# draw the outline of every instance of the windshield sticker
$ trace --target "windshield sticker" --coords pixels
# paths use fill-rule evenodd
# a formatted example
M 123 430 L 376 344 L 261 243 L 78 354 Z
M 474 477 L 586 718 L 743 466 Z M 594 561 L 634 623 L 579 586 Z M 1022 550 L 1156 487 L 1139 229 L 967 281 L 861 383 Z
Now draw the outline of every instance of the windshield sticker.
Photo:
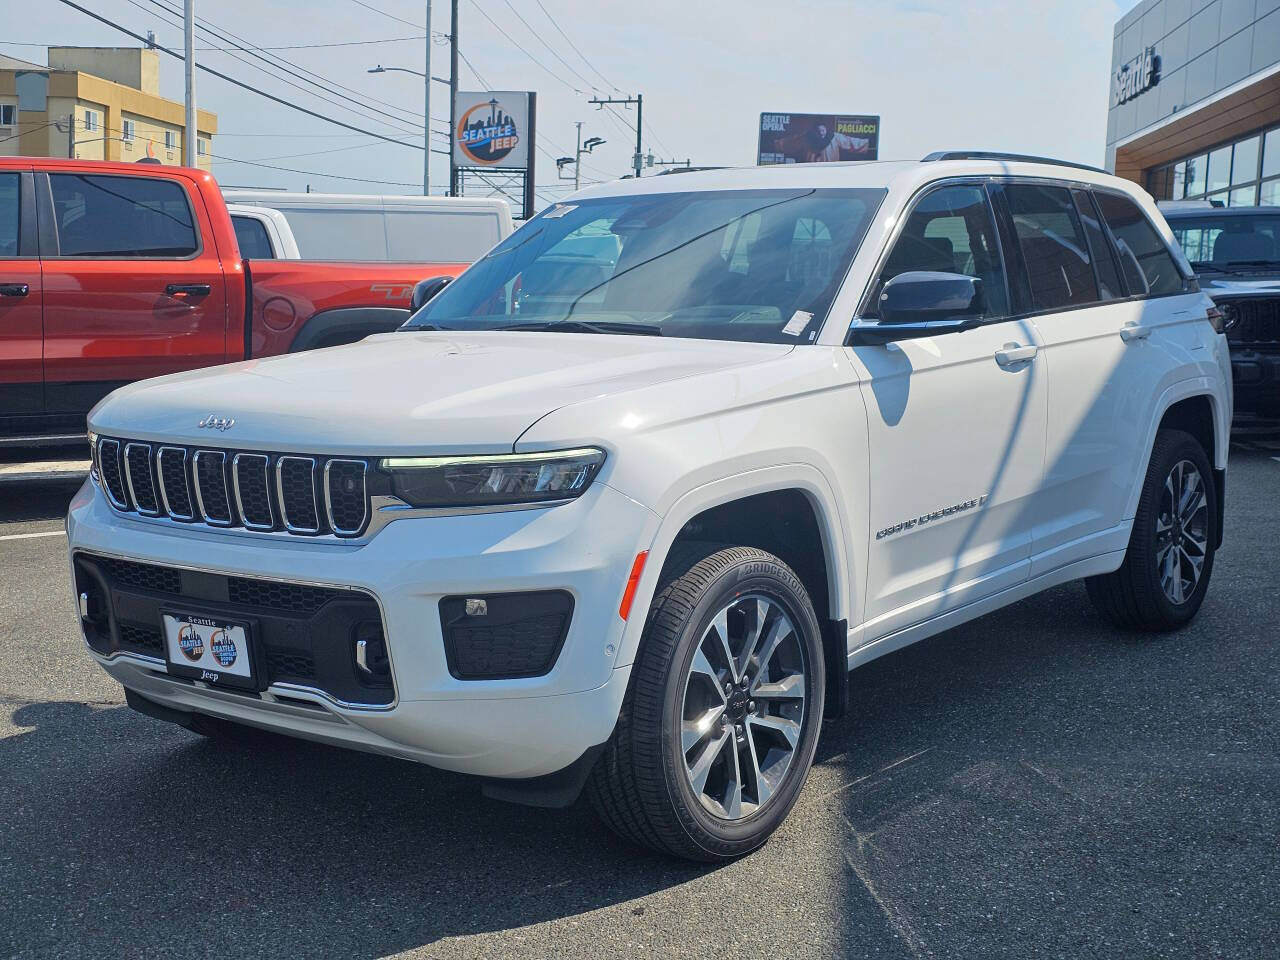
M 557 204 L 544 214 L 544 219 L 553 219 L 565 216 L 577 208 L 576 205 Z
M 813 317 L 811 312 L 798 310 L 793 313 L 791 318 L 781 332 L 785 335 L 798 337 L 810 323 Z

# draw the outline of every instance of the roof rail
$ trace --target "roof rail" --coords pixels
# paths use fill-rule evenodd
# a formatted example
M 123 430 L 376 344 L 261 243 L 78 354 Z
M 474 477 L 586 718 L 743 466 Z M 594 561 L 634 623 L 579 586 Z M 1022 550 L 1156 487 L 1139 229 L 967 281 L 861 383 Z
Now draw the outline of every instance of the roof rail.
M 1031 155 L 990 151 L 973 151 L 940 151 L 931 153 L 923 158 L 924 162 L 952 160 L 1000 160 L 1054 165 L 1086 170 L 1105 174 L 1109 171 L 1092 165 Z

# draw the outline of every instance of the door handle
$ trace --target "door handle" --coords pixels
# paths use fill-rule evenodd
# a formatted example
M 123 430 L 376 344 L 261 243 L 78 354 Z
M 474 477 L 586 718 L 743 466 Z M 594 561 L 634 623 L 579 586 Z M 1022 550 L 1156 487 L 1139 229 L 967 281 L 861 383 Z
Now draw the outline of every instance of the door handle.
M 1128 321 L 1122 327 L 1120 331 L 1120 336 L 1124 342 L 1129 343 L 1149 337 L 1152 331 L 1151 327 L 1140 323 L 1136 321 Z
M 996 351 L 994 355 L 996 362 L 1003 367 L 1008 367 L 1034 359 L 1038 352 L 1038 347 L 1034 345 L 1024 346 L 1014 343 L 1007 343 L 1004 347 Z
M 211 291 L 211 285 L 206 283 L 192 283 L 188 284 L 170 283 L 165 288 L 166 295 L 179 298 L 208 296 Z
M 26 297 L 29 293 L 29 285 L 25 283 L 5 283 L 0 285 L 0 296 L 13 297 Z

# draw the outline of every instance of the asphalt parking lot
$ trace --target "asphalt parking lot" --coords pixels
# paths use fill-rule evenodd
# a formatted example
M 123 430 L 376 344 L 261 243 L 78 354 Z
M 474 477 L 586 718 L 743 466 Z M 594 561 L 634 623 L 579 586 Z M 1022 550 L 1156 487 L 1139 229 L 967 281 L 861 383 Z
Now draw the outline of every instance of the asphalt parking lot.
M 816 766 L 790 819 L 761 852 L 718 870 L 664 860 L 612 838 L 585 807 L 546 812 L 484 800 L 469 780 L 416 765 L 285 740 L 229 748 L 136 714 L 83 650 L 71 606 L 61 517 L 73 487 L 4 486 L 0 495 L 0 956 L 593 957 L 620 955 L 878 957 L 1275 957 L 1280 928 L 1280 443 L 1263 439 L 1233 449 L 1224 548 L 1201 616 L 1187 631 L 1161 638 L 1117 635 L 1094 616 L 1078 583 L 1057 589 L 870 664 L 852 675 L 852 715 L 826 725 Z

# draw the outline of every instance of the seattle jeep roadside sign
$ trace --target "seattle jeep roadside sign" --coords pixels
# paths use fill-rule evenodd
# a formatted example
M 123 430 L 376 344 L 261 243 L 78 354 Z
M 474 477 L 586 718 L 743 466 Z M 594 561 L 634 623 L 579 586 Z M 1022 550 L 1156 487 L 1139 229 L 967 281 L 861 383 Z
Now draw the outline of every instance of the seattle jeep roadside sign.
M 1112 79 L 1112 105 L 1117 106 L 1133 99 L 1159 82 L 1160 58 L 1156 55 L 1154 47 L 1148 47 L 1117 70 Z

